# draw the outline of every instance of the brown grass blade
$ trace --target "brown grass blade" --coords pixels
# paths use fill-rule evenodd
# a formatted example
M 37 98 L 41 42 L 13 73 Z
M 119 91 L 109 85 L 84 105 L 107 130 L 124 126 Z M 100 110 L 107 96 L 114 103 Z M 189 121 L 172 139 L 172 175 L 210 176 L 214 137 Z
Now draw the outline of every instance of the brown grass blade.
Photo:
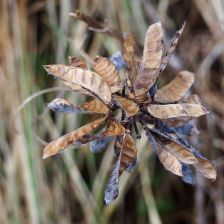
M 44 149 L 43 155 L 43 159 L 47 158 L 54 155 L 63 150 L 67 147 L 72 144 L 83 136 L 87 134 L 96 128 L 105 121 L 106 117 L 103 117 L 83 126 L 78 129 L 67 134 L 48 144 Z
M 194 167 L 204 176 L 209 179 L 214 180 L 215 180 L 217 175 L 216 170 L 213 165 L 209 160 L 205 159 L 197 158 L 198 162 L 199 163 L 194 164 Z
M 158 105 L 152 104 L 147 107 L 148 110 L 151 115 L 157 118 L 164 119 L 174 118 L 179 117 L 198 117 L 208 113 L 208 111 L 202 106 L 197 104 L 193 104 L 183 103 L 181 104 L 176 104 Z
M 194 74 L 190 72 L 186 71 L 181 71 L 183 72 L 178 73 L 176 77 L 170 83 L 158 90 L 154 98 L 155 101 L 163 103 L 169 103 L 177 101 L 181 99 L 186 93 L 193 83 L 194 81 Z
M 93 64 L 93 68 L 97 74 L 99 74 L 105 82 L 107 82 L 108 85 L 112 86 L 116 85 L 120 82 L 120 78 L 117 70 L 116 69 L 115 65 L 108 59 L 100 56 L 97 56 L 94 60 Z
M 180 176 L 184 175 L 182 173 L 182 166 L 179 160 L 173 155 L 164 149 L 163 146 L 158 143 L 157 145 L 157 149 L 158 155 L 160 161 L 167 170 L 170 171 L 176 175 Z
M 145 38 L 143 55 L 142 62 L 142 68 L 141 73 L 139 78 L 136 82 L 135 85 L 135 89 L 138 91 L 142 89 L 144 89 L 148 90 L 153 84 L 156 80 L 157 77 L 159 73 L 158 71 L 162 60 L 163 50 L 163 31 L 162 26 L 160 22 L 153 24 L 148 28 Z
M 77 67 L 83 69 L 88 69 L 86 62 L 85 63 L 84 59 L 71 56 L 68 57 L 69 65 L 71 65 L 73 67 Z
M 137 104 L 133 101 L 117 95 L 114 95 L 115 100 L 119 103 L 119 104 L 129 116 L 132 116 L 139 112 L 139 108 Z
M 88 70 L 84 70 L 79 68 L 73 68 L 63 65 L 58 64 L 60 65 L 45 65 L 44 67 L 47 72 L 67 82 L 70 82 L 80 86 L 85 89 L 89 91 L 93 94 L 95 95 L 103 101 L 108 104 L 111 102 L 111 93 L 109 87 L 105 81 L 97 74 L 94 72 Z

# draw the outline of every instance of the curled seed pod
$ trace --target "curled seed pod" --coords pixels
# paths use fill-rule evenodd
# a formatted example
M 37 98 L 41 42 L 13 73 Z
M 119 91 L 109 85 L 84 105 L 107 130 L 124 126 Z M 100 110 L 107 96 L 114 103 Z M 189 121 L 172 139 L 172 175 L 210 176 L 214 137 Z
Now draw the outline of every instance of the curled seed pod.
M 98 56 L 94 59 L 93 66 L 93 67 L 96 72 L 96 73 L 100 75 L 104 81 L 108 83 L 108 85 L 112 86 L 116 85 L 120 82 L 120 78 L 118 74 L 118 72 L 114 64 L 108 59 L 103 57 Z
M 172 80 L 169 84 L 158 90 L 154 98 L 155 101 L 163 103 L 169 103 L 177 101 L 181 99 L 186 93 L 189 89 L 193 83 L 194 79 L 194 74 L 190 72 L 186 71 L 181 71 L 183 72 L 178 73 L 174 80 Z

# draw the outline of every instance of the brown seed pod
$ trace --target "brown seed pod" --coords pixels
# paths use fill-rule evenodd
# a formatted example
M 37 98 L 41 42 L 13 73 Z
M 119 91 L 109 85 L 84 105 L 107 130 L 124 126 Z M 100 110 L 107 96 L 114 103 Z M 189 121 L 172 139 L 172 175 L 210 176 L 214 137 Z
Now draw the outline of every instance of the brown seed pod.
M 131 136 L 127 133 L 124 136 L 122 147 L 120 154 L 120 161 L 119 174 L 120 176 L 123 172 L 134 159 L 135 161 L 137 154 L 137 150 L 135 146 L 134 142 Z
M 73 83 L 80 86 L 85 89 L 89 91 L 91 93 L 95 95 L 107 104 L 111 103 L 111 94 L 110 89 L 106 82 L 97 74 L 94 72 L 88 70 L 84 70 L 79 68 L 73 68 L 63 65 L 45 65 L 44 67 L 48 73 L 49 73 L 55 76 L 64 80 L 64 81 Z
M 79 85 L 75 84 L 76 83 L 66 82 L 65 81 L 63 82 L 65 86 L 71 89 L 75 92 L 77 92 L 81 94 L 90 96 L 94 96 L 91 92 L 85 89 Z
M 160 66 L 159 72 L 162 72 L 166 67 L 170 58 L 175 50 L 178 43 L 179 39 L 180 38 L 185 26 L 185 22 L 180 29 L 180 30 L 177 31 L 174 36 L 172 40 L 171 41 L 170 47 L 166 50 L 165 54 L 162 59 L 162 62 Z
M 70 65 L 73 67 L 77 67 L 83 69 L 88 69 L 86 62 L 85 63 L 84 59 L 70 56 L 68 58 L 69 62 L 69 66 Z
M 93 68 L 97 74 L 99 74 L 105 82 L 107 82 L 108 85 L 112 86 L 116 85 L 120 82 L 120 78 L 118 72 L 115 67 L 113 63 L 108 59 L 103 57 L 97 56 L 94 60 L 93 64 Z
M 179 160 L 173 155 L 164 149 L 163 146 L 158 143 L 157 145 L 157 149 L 158 155 L 160 161 L 166 169 L 170 171 L 176 175 L 180 176 L 184 175 L 182 173 L 182 166 Z
M 43 159 L 47 158 L 54 155 L 63 150 L 67 147 L 72 144 L 83 136 L 89 133 L 96 128 L 105 121 L 106 117 L 102 117 L 94 121 L 83 126 L 78 129 L 67 134 L 48 144 L 44 149 L 43 155 Z
M 160 22 L 153 24 L 148 28 L 145 38 L 143 55 L 142 62 L 142 66 L 141 73 L 139 78 L 135 83 L 135 88 L 140 94 L 140 89 L 141 91 L 142 92 L 146 91 L 145 92 L 152 86 L 159 74 L 159 68 L 162 60 L 163 50 L 163 43 L 164 45 L 163 36 L 163 31 L 162 26 Z
M 130 33 L 124 33 L 123 36 L 123 51 L 124 59 L 126 63 L 128 70 L 131 70 L 133 64 L 134 52 L 135 41 L 133 35 Z
M 128 115 L 131 116 L 136 115 L 134 114 L 138 113 L 139 109 L 138 105 L 134 102 L 133 101 L 117 95 L 114 95 L 114 97 L 115 99 Z
M 214 180 L 216 179 L 217 174 L 215 169 L 213 165 L 209 160 L 205 159 L 197 158 L 198 159 L 198 163 L 194 164 L 194 167 L 204 176 L 209 179 Z
M 160 105 L 152 104 L 147 107 L 148 110 L 151 115 L 157 118 L 162 119 L 166 119 L 178 117 L 198 117 L 208 113 L 208 111 L 203 106 L 196 104 L 180 103 L 182 104 L 174 104 Z
M 164 149 L 171 154 L 181 161 L 186 164 L 192 164 L 197 163 L 197 159 L 196 158 L 193 154 L 193 153 L 188 150 L 188 149 L 181 145 L 176 143 L 177 142 L 172 141 L 168 139 L 166 139 L 160 136 L 161 137 L 157 137 L 159 143 L 163 145 Z
M 107 114 L 109 112 L 109 108 L 103 103 L 99 100 L 98 99 L 94 99 L 81 105 L 80 108 L 85 111 L 94 113 L 103 114 Z
M 125 129 L 120 123 L 115 120 L 110 120 L 109 123 L 107 130 L 100 135 L 103 136 L 114 136 L 123 135 L 125 133 Z
M 176 77 L 170 83 L 158 90 L 154 98 L 155 101 L 163 103 L 169 103 L 177 101 L 181 99 L 186 93 L 193 83 L 194 81 L 194 74 L 190 72 L 186 71 L 181 71 L 183 72 L 178 73 Z

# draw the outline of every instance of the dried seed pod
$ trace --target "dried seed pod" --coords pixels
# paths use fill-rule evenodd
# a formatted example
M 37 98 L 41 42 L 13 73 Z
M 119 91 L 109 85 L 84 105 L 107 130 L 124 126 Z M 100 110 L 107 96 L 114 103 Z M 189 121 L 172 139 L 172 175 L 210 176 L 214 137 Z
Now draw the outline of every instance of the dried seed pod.
M 133 140 L 129 134 L 125 134 L 123 141 L 122 148 L 116 161 L 110 178 L 106 188 L 105 193 L 104 199 L 106 204 L 108 205 L 109 204 L 114 200 L 115 200 L 118 195 L 119 191 L 119 177 L 125 169 L 127 169 L 131 163 L 132 162 L 136 159 L 137 151 Z
M 121 154 L 120 159 L 119 175 L 121 175 L 125 169 L 127 169 L 130 163 L 136 159 L 137 154 L 137 150 L 135 146 L 134 142 L 132 138 L 129 134 L 126 133 L 124 137 L 124 138 L 121 151 L 120 154 Z
M 174 80 L 173 79 L 170 83 L 158 90 L 154 97 L 154 100 L 158 102 L 165 103 L 169 103 L 177 101 L 181 99 L 186 93 L 193 83 L 194 79 L 194 74 L 190 72 L 186 71 L 181 71 L 183 72 L 178 73 Z
M 119 193 L 119 174 L 120 160 L 119 157 L 116 161 L 112 170 L 111 177 L 110 175 L 109 181 L 106 187 L 104 194 L 104 200 L 107 206 L 108 205 L 112 202 L 112 201 L 116 199 Z
M 107 114 L 109 112 L 109 108 L 103 103 L 99 100 L 98 99 L 94 99 L 81 105 L 80 106 L 81 109 L 87 112 L 89 112 L 101 114 Z
M 78 85 L 87 90 L 91 93 L 95 95 L 107 104 L 111 103 L 111 94 L 110 89 L 106 82 L 97 74 L 91 71 L 78 68 L 74 68 L 63 65 L 45 65 L 44 67 L 48 73 L 49 73 L 55 76 L 64 80 L 64 81 L 73 83 Z
M 199 163 L 194 164 L 194 167 L 204 176 L 209 179 L 214 180 L 216 179 L 217 174 L 215 169 L 213 165 L 210 161 L 205 158 L 204 159 L 200 158 L 197 158 L 198 162 Z
M 136 82 L 135 84 L 135 88 L 139 93 L 144 91 L 150 89 L 153 84 L 158 76 L 159 72 L 159 68 L 162 60 L 163 50 L 163 43 L 164 45 L 163 36 L 163 31 L 162 26 L 160 22 L 153 24 L 148 28 L 145 38 L 143 55 L 141 73 L 139 78 Z
M 123 135 L 125 133 L 125 129 L 120 123 L 115 120 L 111 121 L 110 119 L 109 124 L 106 130 L 107 131 L 105 131 L 100 135 L 103 136 L 114 136 Z
M 96 128 L 105 121 L 106 117 L 103 117 L 96 120 L 81 127 L 80 128 L 65 135 L 50 143 L 44 148 L 43 159 L 47 158 L 54 155 L 63 150 L 67 147 L 72 144 L 79 139 L 85 135 L 89 133 Z
M 75 84 L 76 83 L 66 82 L 65 81 L 63 82 L 65 86 L 70 88 L 71 89 L 75 92 L 77 92 L 81 94 L 90 96 L 94 96 L 91 92 L 85 89 L 79 85 Z
M 185 147 L 182 145 L 170 140 L 160 136 L 160 138 L 158 135 L 158 142 L 160 142 L 166 150 L 166 151 L 170 153 L 182 162 L 186 164 L 194 164 L 198 162 L 198 161 L 191 151 L 190 151 Z
M 122 86 L 110 86 L 110 90 L 112 94 L 118 92 L 122 90 Z
M 83 112 L 83 110 L 78 106 L 76 106 L 71 103 L 70 103 L 64 99 L 58 98 L 55 99 L 49 103 L 48 102 L 48 107 L 52 110 L 56 112 L 68 113 L 75 112 Z
M 180 38 L 185 26 L 185 22 L 180 29 L 180 30 L 177 31 L 174 36 L 172 40 L 171 41 L 170 47 L 167 50 L 165 54 L 162 59 L 162 62 L 160 66 L 159 72 L 161 73 L 166 67 L 170 58 L 175 50 L 178 43 L 179 39 Z
M 173 155 L 164 149 L 162 145 L 158 144 L 157 150 L 158 154 L 157 152 L 160 161 L 166 169 L 170 171 L 176 175 L 180 176 L 184 175 L 182 173 L 182 166 L 179 160 Z
M 130 33 L 124 33 L 123 36 L 123 51 L 124 59 L 126 63 L 126 65 L 129 71 L 130 70 L 131 70 L 133 63 L 134 53 L 134 49 L 135 41 L 133 35 Z
M 104 81 L 108 83 L 108 85 L 112 86 L 116 85 L 120 82 L 120 78 L 117 70 L 116 69 L 115 65 L 108 59 L 103 57 L 98 56 L 94 59 L 93 66 L 93 67 L 96 72 L 96 73 L 100 75 Z
M 194 104 L 198 104 L 202 105 L 200 97 L 196 94 L 193 94 L 191 95 L 184 100 L 186 103 Z
M 139 108 L 137 104 L 131 100 L 125 98 L 117 95 L 114 95 L 115 100 L 119 103 L 119 104 L 129 116 L 132 116 L 139 112 Z
M 181 104 L 176 104 L 158 105 L 152 104 L 147 107 L 148 110 L 151 115 L 157 118 L 162 119 L 166 119 L 178 117 L 198 117 L 208 113 L 208 111 L 202 106 L 197 104 L 193 104 L 183 103 Z
M 77 67 L 83 69 L 88 69 L 86 62 L 85 63 L 84 59 L 70 56 L 68 58 L 69 62 L 69 66 L 70 65 L 73 67 Z

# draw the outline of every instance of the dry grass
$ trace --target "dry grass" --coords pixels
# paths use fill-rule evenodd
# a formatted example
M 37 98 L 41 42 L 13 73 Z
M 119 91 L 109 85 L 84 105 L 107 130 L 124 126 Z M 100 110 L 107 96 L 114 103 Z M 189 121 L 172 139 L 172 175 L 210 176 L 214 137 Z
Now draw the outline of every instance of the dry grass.
M 224 223 L 224 198 L 223 194 L 224 184 L 223 175 L 224 169 L 223 144 L 224 130 L 224 60 L 224 4 L 222 0 L 213 1 L 205 0 L 183 1 L 179 0 L 141 1 L 96 0 L 68 1 L 44 0 L 40 1 L 10 0 L 1 0 L 0 5 L 0 96 L 1 100 L 0 113 L 1 120 L 0 125 L 0 223 L 159 223 Z M 74 93 L 66 91 L 57 81 L 47 77 L 41 65 L 55 62 L 63 63 L 68 55 L 82 56 L 89 62 L 98 54 L 109 56 L 121 48 L 120 42 L 106 35 L 89 32 L 85 24 L 69 16 L 69 12 L 74 12 L 77 8 L 99 19 L 106 18 L 109 25 L 125 31 L 132 31 L 138 41 L 142 43 L 147 26 L 159 18 L 171 35 L 186 19 L 187 26 L 180 41 L 178 51 L 172 58 L 169 66 L 164 73 L 160 82 L 164 83 L 183 68 L 197 73 L 194 89 L 203 99 L 211 114 L 199 122 L 202 131 L 199 137 L 192 139 L 201 151 L 208 155 L 215 162 L 218 172 L 218 179 L 212 183 L 198 176 L 195 187 L 187 186 L 178 178 L 165 171 L 151 153 L 147 140 L 138 143 L 140 164 L 132 174 L 125 175 L 121 178 L 119 198 L 107 208 L 103 204 L 103 191 L 110 167 L 113 153 L 110 144 L 105 152 L 98 155 L 91 155 L 87 147 L 68 150 L 53 158 L 42 161 L 42 150 L 45 143 L 66 132 L 73 130 L 90 117 L 81 117 L 77 115 L 56 115 L 46 109 L 46 103 L 56 96 L 65 96 L 75 104 L 85 100 Z

